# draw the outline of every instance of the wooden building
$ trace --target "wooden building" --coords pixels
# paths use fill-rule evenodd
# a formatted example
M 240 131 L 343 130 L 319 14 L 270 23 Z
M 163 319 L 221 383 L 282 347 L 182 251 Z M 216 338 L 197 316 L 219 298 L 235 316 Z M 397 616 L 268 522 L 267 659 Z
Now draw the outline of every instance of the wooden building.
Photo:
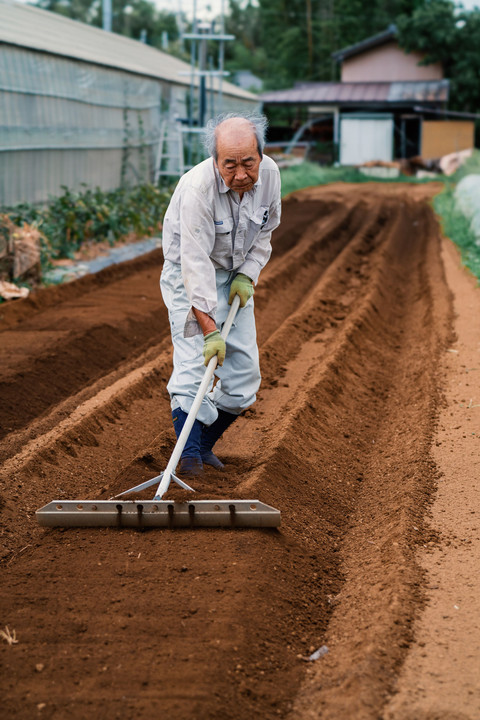
M 290 89 L 264 93 L 260 96 L 267 114 L 270 106 L 282 106 L 303 109 L 303 122 L 295 134 L 294 139 L 299 141 L 306 130 L 314 140 L 316 135 L 331 141 L 332 151 L 331 160 L 337 160 L 343 165 L 359 165 L 363 163 L 413 157 L 436 158 L 446 154 L 474 147 L 474 122 L 467 120 L 449 120 L 446 111 L 449 94 L 449 81 L 443 77 L 443 69 L 439 63 L 422 65 L 423 55 L 419 53 L 406 53 L 398 46 L 396 26 L 392 25 L 385 31 L 335 53 L 333 57 L 341 66 L 341 82 L 297 83 Z

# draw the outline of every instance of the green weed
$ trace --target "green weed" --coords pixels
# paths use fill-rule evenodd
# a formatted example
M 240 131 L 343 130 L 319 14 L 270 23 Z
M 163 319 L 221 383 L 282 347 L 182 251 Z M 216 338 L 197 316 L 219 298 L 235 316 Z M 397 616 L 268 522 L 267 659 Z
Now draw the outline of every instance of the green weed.
M 433 199 L 433 207 L 439 218 L 442 228 L 443 233 L 453 241 L 460 248 L 462 261 L 465 266 L 473 273 L 476 278 L 480 281 L 480 248 L 477 240 L 470 226 L 470 220 L 463 215 L 456 207 L 454 195 L 455 183 L 450 183 L 445 186 L 444 190 Z
M 141 236 L 152 236 L 158 231 L 172 192 L 167 188 L 160 189 L 149 183 L 132 188 L 121 188 L 108 192 L 103 191 L 98 188 L 74 192 L 65 187 L 61 196 L 51 199 L 47 207 L 40 208 L 25 203 L 3 210 L 16 225 L 30 224 L 37 226 L 44 236 L 44 245 L 42 249 L 42 267 L 47 268 L 53 259 L 72 258 L 77 250 L 86 242 L 106 242 L 112 243 L 132 233 Z
M 422 183 L 429 181 L 425 179 L 419 180 L 413 177 L 401 175 L 395 178 L 384 178 L 368 176 L 361 173 L 358 169 L 350 167 L 341 167 L 321 166 L 317 164 L 309 162 L 306 162 L 287 168 L 281 170 L 282 190 L 282 196 L 285 196 L 292 192 L 308 187 L 323 185 L 335 182 L 356 183 L 373 182 L 405 182 Z

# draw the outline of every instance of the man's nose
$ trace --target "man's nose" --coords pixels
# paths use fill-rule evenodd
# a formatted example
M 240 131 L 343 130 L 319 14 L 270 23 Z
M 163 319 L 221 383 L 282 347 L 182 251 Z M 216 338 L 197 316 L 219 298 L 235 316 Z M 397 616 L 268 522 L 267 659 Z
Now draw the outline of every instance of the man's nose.
M 237 180 L 241 180 L 246 178 L 246 172 L 243 166 L 238 166 L 236 169 L 235 176 Z

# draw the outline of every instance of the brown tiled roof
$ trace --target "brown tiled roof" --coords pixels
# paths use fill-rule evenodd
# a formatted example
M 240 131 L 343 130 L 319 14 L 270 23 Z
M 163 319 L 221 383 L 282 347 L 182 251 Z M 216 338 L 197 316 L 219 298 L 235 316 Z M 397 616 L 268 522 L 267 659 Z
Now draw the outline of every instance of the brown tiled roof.
M 448 79 L 439 81 L 397 82 L 379 82 L 297 83 L 293 88 L 263 93 L 258 98 L 265 104 L 348 104 L 353 105 L 370 104 L 393 104 L 408 105 L 419 102 L 436 104 L 446 102 L 448 98 L 449 84 Z

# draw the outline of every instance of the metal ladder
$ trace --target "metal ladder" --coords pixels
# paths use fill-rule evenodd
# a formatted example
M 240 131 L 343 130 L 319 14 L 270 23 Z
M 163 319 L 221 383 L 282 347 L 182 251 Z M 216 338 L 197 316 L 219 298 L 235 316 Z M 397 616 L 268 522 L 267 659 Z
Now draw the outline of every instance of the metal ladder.
M 157 154 L 155 166 L 154 183 L 158 184 L 159 178 L 163 176 L 176 175 L 180 176 L 184 174 L 185 169 L 184 164 L 184 155 L 182 127 L 178 122 L 170 120 L 163 120 L 161 124 Z

